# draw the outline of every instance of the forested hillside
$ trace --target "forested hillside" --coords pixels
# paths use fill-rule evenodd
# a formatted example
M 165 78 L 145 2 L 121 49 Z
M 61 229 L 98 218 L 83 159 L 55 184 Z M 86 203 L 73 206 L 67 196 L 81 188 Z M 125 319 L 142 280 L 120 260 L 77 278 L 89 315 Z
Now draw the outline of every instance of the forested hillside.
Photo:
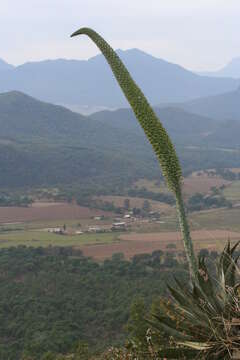
M 90 344 L 91 352 L 102 351 L 109 345 L 123 343 L 126 338 L 124 327 L 128 321 L 131 303 L 137 298 L 143 297 L 146 305 L 150 305 L 153 300 L 166 292 L 166 282 L 171 282 L 174 273 L 180 277 L 185 276 L 184 266 L 179 264 L 173 254 L 165 254 L 161 251 L 157 251 L 150 255 L 139 255 L 134 257 L 132 261 L 125 261 L 121 254 L 117 254 L 100 264 L 82 256 L 80 251 L 69 248 L 34 248 L 19 247 L 0 251 L 0 290 L 1 294 L 0 303 L 0 358 L 11 360 L 29 359 L 40 360 L 45 352 L 68 354 L 75 349 L 80 341 Z
M 0 94 L 0 124 L 1 128 L 0 143 L 0 163 L 1 169 L 0 186 L 7 187 L 49 186 L 64 184 L 94 184 L 95 188 L 102 184 L 106 188 L 113 186 L 125 186 L 142 177 L 159 178 L 159 168 L 150 146 L 130 109 L 123 109 L 115 111 L 104 111 L 88 117 L 72 112 L 62 107 L 42 102 L 19 92 L 11 92 Z M 216 121 L 209 118 L 189 113 L 183 110 L 169 107 L 162 109 L 156 109 L 157 113 L 176 144 L 185 172 L 205 168 L 230 166 L 235 167 L 240 166 L 239 156 L 236 156 L 236 146 L 238 146 L 238 124 L 230 123 L 223 125 Z M 228 147 L 235 151 L 226 151 L 220 147 Z

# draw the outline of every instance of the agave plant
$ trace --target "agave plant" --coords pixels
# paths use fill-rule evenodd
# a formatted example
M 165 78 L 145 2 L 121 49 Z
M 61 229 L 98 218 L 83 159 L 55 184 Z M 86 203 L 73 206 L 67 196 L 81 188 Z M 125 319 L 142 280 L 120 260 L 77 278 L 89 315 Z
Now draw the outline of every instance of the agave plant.
M 88 28 L 82 28 L 72 34 L 71 37 L 83 34 L 88 35 L 98 47 L 105 57 L 111 68 L 115 77 L 127 99 L 134 112 L 136 117 L 144 131 L 159 161 L 164 176 L 169 189 L 175 194 L 180 226 L 183 237 L 183 240 L 189 266 L 190 274 L 191 278 L 196 282 L 198 278 L 197 273 L 197 263 L 195 257 L 191 238 L 182 196 L 182 176 L 181 167 L 174 147 L 165 129 L 158 118 L 141 90 L 134 81 L 126 68 L 116 53 L 104 39 L 97 33 L 93 30 Z
M 240 348 L 240 304 L 239 289 L 240 283 L 236 281 L 239 279 L 237 263 L 238 257 L 234 253 L 238 243 L 231 248 L 229 242 L 220 257 L 216 265 L 216 273 L 214 277 L 206 265 L 205 258 L 199 258 L 199 263 L 198 282 L 193 282 L 193 287 L 185 286 L 176 279 L 176 287 L 168 287 L 171 295 L 171 300 L 166 301 L 162 301 L 157 311 L 154 312 L 150 320 L 148 320 L 151 331 L 151 351 L 148 356 L 152 358 L 151 353 L 155 354 L 153 358 L 182 359 L 239 359 L 240 357 L 236 357 Z

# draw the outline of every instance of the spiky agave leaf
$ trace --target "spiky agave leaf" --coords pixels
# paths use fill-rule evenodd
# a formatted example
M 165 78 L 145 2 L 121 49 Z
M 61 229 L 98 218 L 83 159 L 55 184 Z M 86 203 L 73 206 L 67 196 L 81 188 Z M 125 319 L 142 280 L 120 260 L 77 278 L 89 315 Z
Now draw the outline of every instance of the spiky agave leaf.
M 141 90 L 135 82 L 117 54 L 105 40 L 96 32 L 89 28 L 82 28 L 72 34 L 71 37 L 84 34 L 90 37 L 100 50 L 105 57 L 111 68 L 115 77 L 133 110 L 148 139 L 152 146 L 154 151 L 157 156 L 169 189 L 175 193 L 177 204 L 177 208 L 179 216 L 180 227 L 183 235 L 184 245 L 189 265 L 191 277 L 196 279 L 197 275 L 197 266 L 188 224 L 182 199 L 181 186 L 182 175 L 181 168 L 175 149 L 170 138 Z

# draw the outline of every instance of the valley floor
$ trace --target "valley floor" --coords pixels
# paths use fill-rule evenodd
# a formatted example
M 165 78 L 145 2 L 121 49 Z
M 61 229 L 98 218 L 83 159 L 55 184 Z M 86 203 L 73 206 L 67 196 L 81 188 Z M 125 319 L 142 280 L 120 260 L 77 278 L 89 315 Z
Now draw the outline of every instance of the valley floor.
M 134 217 L 126 218 L 116 218 L 116 214 L 99 210 L 90 209 L 75 205 L 60 203 L 37 203 L 28 208 L 14 207 L 0 208 L 0 248 L 22 245 L 35 247 L 60 246 L 70 246 L 81 249 L 85 255 L 100 260 L 111 257 L 115 253 L 121 252 L 128 258 L 140 253 L 151 253 L 156 250 L 183 252 L 183 248 L 176 218 L 175 209 L 170 207 L 163 207 L 164 210 L 159 220 L 148 218 L 143 219 Z M 228 239 L 234 242 L 240 239 L 239 208 L 219 208 L 191 213 L 189 218 L 195 247 L 197 251 L 203 248 L 220 251 L 224 246 Z M 111 226 L 117 221 L 126 224 L 125 230 L 113 231 Z

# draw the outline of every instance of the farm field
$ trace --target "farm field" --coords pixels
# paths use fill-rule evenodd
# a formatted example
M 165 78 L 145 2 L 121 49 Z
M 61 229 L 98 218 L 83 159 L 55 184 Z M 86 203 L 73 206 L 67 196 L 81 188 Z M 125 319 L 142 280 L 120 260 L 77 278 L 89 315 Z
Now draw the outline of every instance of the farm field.
M 125 199 L 129 199 L 130 203 L 130 208 L 134 208 L 134 207 L 138 208 L 142 208 L 145 200 L 147 200 L 143 198 L 132 197 L 126 196 L 101 196 L 96 199 L 99 199 L 103 201 L 112 202 L 117 207 L 124 207 L 124 201 Z M 150 200 L 148 198 L 148 201 L 150 205 L 152 211 L 158 211 L 161 215 L 161 213 L 168 214 L 172 214 L 174 210 L 173 207 L 165 203 L 162 203 L 158 201 Z
M 230 231 L 240 231 L 240 221 L 239 223 L 240 215 L 240 209 L 236 208 L 230 209 L 222 208 L 220 209 L 214 209 L 197 212 L 191 214 L 189 218 L 190 224 L 193 229 L 206 229 L 210 230 L 217 229 L 224 229 Z
M 44 231 L 38 231 L 31 230 L 27 231 L 14 231 L 10 233 L 2 234 L 0 236 L 0 248 L 23 245 L 28 246 L 36 247 L 61 246 L 67 246 L 80 247 L 84 245 L 97 244 L 106 244 L 118 241 L 118 237 L 115 233 L 93 234 L 86 234 L 70 236 L 71 235 L 62 235 L 51 233 Z
M 233 201 L 235 202 L 240 201 L 240 181 L 235 181 L 231 183 L 231 185 L 225 188 L 223 193 L 227 200 Z
M 106 244 L 87 246 L 80 247 L 86 256 L 93 257 L 98 260 L 103 260 L 108 257 L 110 257 L 115 253 L 122 252 L 128 259 L 137 254 L 147 253 L 151 253 L 156 250 L 172 251 L 168 247 L 169 244 L 175 244 L 177 251 L 184 251 L 180 232 L 163 232 L 162 233 L 136 234 L 138 233 L 124 234 L 120 235 L 120 242 L 106 245 Z M 203 230 L 201 231 L 193 231 L 192 234 L 195 249 L 198 251 L 203 248 L 207 248 L 209 250 L 222 250 L 226 243 L 227 239 L 231 239 L 233 243 L 240 240 L 240 232 L 235 232 L 223 230 Z
M 28 208 L 16 207 L 0 207 L 0 248 L 22 245 L 35 247 L 42 246 L 71 246 L 81 249 L 87 256 L 93 256 L 99 260 L 109 257 L 115 252 L 122 252 L 128 257 L 145 252 L 151 252 L 158 249 L 166 249 L 169 243 L 175 243 L 178 250 L 182 250 L 182 243 L 178 231 L 178 222 L 175 208 L 156 201 L 149 200 L 152 210 L 160 212 L 160 219 L 154 222 L 151 218 L 135 219 L 123 219 L 127 225 L 127 231 L 121 232 L 91 233 L 87 232 L 89 227 L 105 227 L 109 229 L 117 216 L 116 214 L 65 203 L 39 202 Z M 189 220 L 196 248 L 222 249 L 228 238 L 234 241 L 240 238 L 240 209 L 234 206 L 232 209 L 222 208 L 189 213 Z M 102 196 L 101 201 L 113 201 L 116 206 L 123 206 L 125 198 L 129 198 L 131 207 L 142 207 L 144 199 L 121 196 Z M 236 188 L 240 187 L 240 181 L 235 181 L 224 190 L 232 190 L 232 186 L 235 185 L 233 195 L 234 199 L 238 198 Z M 67 227 L 67 233 L 57 234 L 52 232 L 50 228 L 62 228 Z M 103 221 L 95 218 L 100 215 L 104 215 Z M 83 230 L 82 234 L 76 233 Z
M 183 187 L 183 191 L 186 196 L 191 196 L 196 193 L 199 193 L 206 194 L 210 191 L 212 187 L 220 188 L 222 185 L 229 186 L 230 186 L 231 182 L 223 179 L 221 177 L 215 176 L 210 176 L 204 173 L 202 174 L 201 172 L 201 175 L 193 174 L 190 176 L 184 179 Z
M 0 207 L 0 224 L 7 223 L 27 222 L 36 221 L 49 221 L 71 219 L 86 219 L 103 214 L 109 215 L 109 213 L 102 211 L 94 209 L 94 210 L 76 205 L 64 203 L 37 203 L 32 206 L 28 207 Z
M 101 225 L 109 226 L 112 222 L 112 213 L 64 203 L 34 203 L 33 206 L 27 208 L 19 207 L 0 207 L 0 248 L 21 245 L 37 247 L 40 246 L 78 246 L 83 244 L 96 243 L 106 243 L 116 241 L 116 233 L 93 234 L 89 233 L 77 234 L 73 234 L 77 231 L 84 230 L 93 225 L 99 225 L 99 221 L 95 221 L 94 217 L 104 215 L 104 221 L 101 221 Z M 50 229 L 66 227 L 69 232 L 68 234 L 56 234 Z
M 239 174 L 240 172 L 240 168 L 230 168 L 229 170 L 234 173 L 237 174 Z
M 220 188 L 223 185 L 228 186 L 232 185 L 230 181 L 225 180 L 219 176 L 210 175 L 202 171 L 198 172 L 193 172 L 189 177 L 184 178 L 183 185 L 183 192 L 187 197 L 191 196 L 196 193 L 206 194 L 210 191 L 212 187 Z M 155 181 L 145 180 L 147 179 L 141 179 L 134 184 L 138 188 L 144 187 L 148 190 L 153 192 L 160 193 L 158 192 L 168 193 L 168 190 L 162 181 L 160 185 L 157 185 Z

